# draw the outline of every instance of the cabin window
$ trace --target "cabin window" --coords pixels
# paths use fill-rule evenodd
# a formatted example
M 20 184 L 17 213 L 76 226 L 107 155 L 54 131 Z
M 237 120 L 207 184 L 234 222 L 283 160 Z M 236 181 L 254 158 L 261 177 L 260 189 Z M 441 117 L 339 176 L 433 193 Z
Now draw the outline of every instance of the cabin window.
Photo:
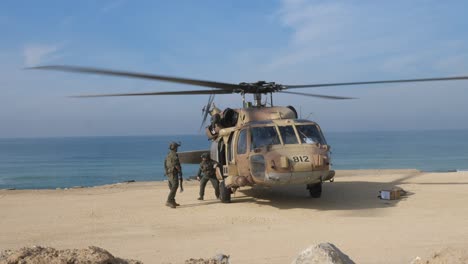
M 269 126 L 267 127 L 257 127 L 251 128 L 251 134 L 252 138 L 251 143 L 251 148 L 253 149 L 262 147 L 264 146 L 281 144 L 276 130 L 274 126 Z
M 298 140 L 297 139 L 296 134 L 292 126 L 280 126 L 279 129 L 280 134 L 284 144 L 298 144 Z
M 309 144 L 314 144 L 318 143 L 322 144 L 326 144 L 326 143 L 322 135 L 317 126 L 313 125 L 297 125 L 296 127 L 300 138 L 302 143 Z
M 247 130 L 245 129 L 240 132 L 237 144 L 237 154 L 245 154 L 247 150 Z

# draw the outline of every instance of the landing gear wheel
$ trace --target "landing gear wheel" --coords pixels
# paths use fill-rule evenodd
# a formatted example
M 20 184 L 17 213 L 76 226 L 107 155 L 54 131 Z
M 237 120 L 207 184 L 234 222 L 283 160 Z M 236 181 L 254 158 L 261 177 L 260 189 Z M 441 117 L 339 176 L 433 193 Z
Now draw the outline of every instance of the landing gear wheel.
M 220 199 L 222 203 L 230 203 L 231 201 L 231 193 L 232 193 L 230 188 L 226 188 L 225 183 L 224 181 L 221 181 L 219 185 L 220 191 Z
M 322 182 L 314 184 L 308 184 L 307 186 L 307 190 L 308 188 L 311 197 L 314 198 L 319 198 L 321 197 L 322 189 Z

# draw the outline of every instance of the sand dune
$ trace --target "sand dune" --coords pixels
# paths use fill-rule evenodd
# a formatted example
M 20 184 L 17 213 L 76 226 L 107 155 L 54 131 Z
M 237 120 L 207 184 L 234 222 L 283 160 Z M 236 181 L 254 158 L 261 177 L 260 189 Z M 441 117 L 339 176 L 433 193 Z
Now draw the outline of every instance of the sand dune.
M 448 173 L 422 173 L 415 170 L 366 170 L 362 171 L 338 171 L 335 183 L 325 183 L 322 198 L 318 199 L 309 198 L 304 186 L 267 189 L 259 188 L 238 190 L 231 204 L 223 204 L 214 199 L 214 193 L 209 184 L 206 190 L 206 201 L 198 201 L 198 182 L 185 182 L 185 192 L 177 194 L 177 200 L 181 205 L 177 210 L 163 206 L 169 190 L 164 182 L 142 182 L 77 189 L 59 190 L 0 190 L 0 250 L 36 245 L 50 246 L 58 249 L 73 248 L 85 248 L 91 245 L 104 248 L 120 257 L 141 260 L 145 263 L 182 263 L 188 258 L 210 257 L 218 253 L 230 254 L 232 263 L 290 263 L 298 253 L 311 244 L 330 241 L 358 263 L 409 263 L 417 256 L 424 258 L 445 247 L 468 247 L 468 172 Z M 401 187 L 410 193 L 407 197 L 394 201 L 381 200 L 377 198 L 379 190 L 394 187 Z

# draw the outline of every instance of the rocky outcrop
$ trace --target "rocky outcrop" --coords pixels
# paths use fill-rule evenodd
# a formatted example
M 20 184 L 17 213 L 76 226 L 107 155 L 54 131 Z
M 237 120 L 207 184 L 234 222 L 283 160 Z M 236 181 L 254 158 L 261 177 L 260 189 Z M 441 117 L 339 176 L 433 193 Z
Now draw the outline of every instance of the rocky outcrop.
M 321 243 L 317 245 L 313 245 L 302 251 L 292 263 L 293 264 L 356 264 L 349 257 L 342 252 L 334 245 L 330 243 Z
M 73 249 L 59 250 L 49 247 L 33 246 L 35 247 L 27 247 L 16 250 L 6 250 L 0 253 L 0 264 L 31 264 L 29 263 L 38 264 L 80 264 L 84 263 L 91 264 L 142 264 L 142 262 L 134 260 L 128 260 L 117 258 L 102 248 L 91 246 L 86 249 Z
M 190 259 L 185 261 L 185 264 L 229 264 L 229 255 L 219 254 L 213 257 L 214 258 L 206 259 L 201 258 L 197 259 L 192 258 Z

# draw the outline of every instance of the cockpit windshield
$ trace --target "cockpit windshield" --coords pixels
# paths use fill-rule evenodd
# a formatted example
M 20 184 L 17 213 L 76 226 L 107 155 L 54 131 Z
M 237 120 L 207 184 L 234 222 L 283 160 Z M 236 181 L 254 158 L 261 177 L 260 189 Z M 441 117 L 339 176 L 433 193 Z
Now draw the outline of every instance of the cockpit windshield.
M 298 144 L 298 140 L 297 139 L 296 134 L 292 126 L 280 126 L 278 127 L 284 144 Z
M 318 143 L 322 144 L 326 144 L 325 140 L 322 135 L 317 126 L 315 125 L 296 125 L 296 126 L 301 142 L 307 144 L 314 144 Z
M 267 127 L 255 127 L 251 128 L 251 148 L 253 149 L 269 145 L 275 145 L 280 144 L 280 141 L 276 130 L 274 126 L 269 126 Z

